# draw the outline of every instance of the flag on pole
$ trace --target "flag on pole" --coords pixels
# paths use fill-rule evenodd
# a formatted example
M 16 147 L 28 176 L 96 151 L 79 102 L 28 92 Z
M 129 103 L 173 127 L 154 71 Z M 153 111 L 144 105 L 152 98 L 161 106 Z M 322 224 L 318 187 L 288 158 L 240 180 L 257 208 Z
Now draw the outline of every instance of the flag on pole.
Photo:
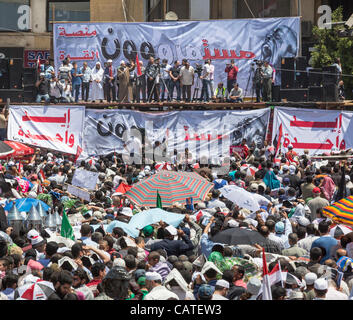
M 279 130 L 278 134 L 276 134 L 273 144 L 276 149 L 275 148 L 275 152 L 274 157 L 276 157 L 281 148 L 281 142 L 283 134 L 282 124 L 280 124 Z
M 139 62 L 138 54 L 136 54 L 136 63 L 137 71 L 137 75 L 140 76 L 142 75 L 141 68 Z
M 281 282 L 281 286 L 284 287 L 284 281 L 285 281 L 287 276 L 287 272 L 282 271 L 281 268 L 279 260 L 278 262 L 271 272 L 269 274 L 270 284 L 271 286 L 276 283 L 280 281 Z
M 161 198 L 157 189 L 157 198 L 156 207 L 162 209 L 162 203 Z
M 40 169 L 39 174 L 40 179 L 42 182 L 46 179 L 43 169 Z
M 272 300 L 272 295 L 271 288 L 270 279 L 267 266 L 266 257 L 264 247 L 263 250 L 263 269 L 262 296 L 262 300 Z
M 41 71 L 41 65 L 39 57 L 38 56 L 37 63 L 37 72 L 40 73 Z
M 67 238 L 72 239 L 70 240 L 75 240 L 75 238 L 72 226 L 71 225 L 65 212 L 64 210 L 63 214 L 61 228 L 61 236 Z

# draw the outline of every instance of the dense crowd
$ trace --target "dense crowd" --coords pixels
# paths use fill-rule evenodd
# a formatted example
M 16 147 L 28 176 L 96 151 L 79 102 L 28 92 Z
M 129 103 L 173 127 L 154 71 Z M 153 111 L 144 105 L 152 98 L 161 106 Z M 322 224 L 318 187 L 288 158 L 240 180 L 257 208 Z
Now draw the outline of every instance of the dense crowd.
M 56 71 L 51 64 L 51 60 L 47 59 L 44 64 L 40 66 L 40 73 L 35 85 L 37 89 L 36 102 L 67 103 L 83 101 L 88 102 L 116 102 L 127 103 L 134 102 L 138 103 L 171 101 L 184 102 L 200 101 L 207 102 L 243 102 L 244 93 L 237 83 L 238 69 L 233 59 L 224 70 L 227 75 L 226 87 L 221 81 L 215 88 L 214 79 L 214 66 L 211 60 L 206 60 L 203 66 L 196 64 L 195 69 L 186 58 L 181 63 L 177 60 L 170 64 L 167 59 L 150 58 L 145 67 L 142 61 L 137 62 L 132 60 L 127 62 L 122 60 L 118 68 L 114 68 L 112 60 L 107 60 L 103 65 L 99 62 L 91 69 L 85 61 L 80 67 L 77 62 L 70 63 L 70 57 L 66 57 L 63 61 L 61 66 Z M 195 88 L 192 96 L 192 88 L 195 84 Z
M 290 145 L 287 152 L 274 158 L 273 146 L 249 146 L 243 141 L 243 154 L 232 154 L 230 168 L 227 174 L 218 177 L 212 170 L 212 165 L 200 164 L 199 168 L 190 164 L 170 164 L 171 170 L 195 171 L 215 186 L 204 201 L 177 203 L 165 210 L 185 216 L 177 228 L 162 221 L 147 225 L 140 230 L 138 237 L 132 238 L 119 226 L 108 233 L 103 226 L 115 221 L 128 222 L 136 214 L 147 209 L 131 202 L 121 190 L 147 179 L 157 171 L 156 166 L 139 164 L 125 165 L 120 156 L 113 154 L 77 162 L 61 154 L 37 150 L 29 162 L 2 161 L 1 169 L 0 244 L 0 271 L 1 285 L 0 300 L 30 299 L 27 289 L 36 287 L 40 295 L 37 299 L 62 300 L 248 300 L 263 299 L 263 250 L 270 274 L 280 268 L 281 276 L 271 280 L 272 300 L 349 300 L 353 284 L 353 234 L 348 226 L 336 225 L 322 213 L 322 209 L 334 201 L 352 194 L 353 167 L 349 160 L 329 160 L 313 159 L 306 153 L 299 157 Z M 51 211 L 67 215 L 69 222 L 78 233 L 74 240 L 60 236 L 60 231 L 24 223 L 17 233 L 6 217 L 9 213 L 4 210 L 9 201 L 22 198 L 39 199 L 49 205 Z M 92 192 L 90 201 L 82 200 L 67 192 L 65 184 L 70 184 L 77 167 L 99 173 L 96 190 Z M 222 187 L 232 185 L 249 191 L 260 205 L 260 210 L 253 212 L 242 207 L 222 196 Z M 235 244 L 213 240 L 224 232 L 257 234 L 263 238 L 261 242 Z M 22 188 L 23 178 L 32 184 L 28 191 Z M 29 214 L 20 212 L 25 217 Z

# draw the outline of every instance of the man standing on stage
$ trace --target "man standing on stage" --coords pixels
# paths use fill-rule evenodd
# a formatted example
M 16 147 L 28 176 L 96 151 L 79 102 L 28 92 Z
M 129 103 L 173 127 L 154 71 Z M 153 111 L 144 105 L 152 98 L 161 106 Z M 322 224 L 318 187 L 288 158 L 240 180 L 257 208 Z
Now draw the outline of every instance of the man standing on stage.
M 154 96 L 154 100 L 158 102 L 160 101 L 159 96 L 159 78 L 158 80 L 159 74 L 159 67 L 155 62 L 154 57 L 150 56 L 149 61 L 145 71 L 147 79 L 147 86 L 148 102 L 150 102 L 152 97 L 152 93 Z
M 116 89 L 115 85 L 116 71 L 112 64 L 112 60 L 110 58 L 107 62 L 107 67 L 105 68 L 104 75 L 104 89 L 106 93 L 107 101 L 107 102 L 111 102 L 111 100 L 116 101 Z
M 228 75 L 227 76 L 227 89 L 229 93 L 233 88 L 235 83 L 237 83 L 237 74 L 239 70 L 237 66 L 235 64 L 234 59 L 231 59 L 231 63 L 226 65 L 225 71 Z
M 268 61 L 265 61 L 264 64 L 263 68 L 262 66 L 263 80 L 263 100 L 267 102 L 270 101 L 272 101 L 272 88 L 273 74 L 273 70 Z

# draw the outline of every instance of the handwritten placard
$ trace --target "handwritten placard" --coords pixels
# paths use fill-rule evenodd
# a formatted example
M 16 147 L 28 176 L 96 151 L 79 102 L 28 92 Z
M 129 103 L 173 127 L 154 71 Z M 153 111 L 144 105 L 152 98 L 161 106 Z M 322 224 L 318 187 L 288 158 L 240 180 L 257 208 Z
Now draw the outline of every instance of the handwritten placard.
M 90 193 L 87 191 L 81 189 L 72 185 L 67 185 L 67 192 L 84 200 L 89 201 L 90 201 Z
M 72 180 L 72 185 L 90 190 L 94 190 L 96 189 L 96 185 L 99 173 L 86 170 L 82 169 L 76 169 Z

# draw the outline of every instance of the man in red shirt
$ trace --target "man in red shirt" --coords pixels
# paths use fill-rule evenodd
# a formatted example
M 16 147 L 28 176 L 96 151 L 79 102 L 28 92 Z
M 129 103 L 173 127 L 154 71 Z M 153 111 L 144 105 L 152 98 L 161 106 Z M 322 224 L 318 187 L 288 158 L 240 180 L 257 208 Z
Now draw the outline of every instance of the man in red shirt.
M 298 161 L 295 160 L 295 156 L 296 157 L 299 155 L 293 150 L 293 146 L 291 144 L 289 145 L 288 146 L 288 152 L 286 154 L 286 159 L 291 163 L 293 162 L 297 164 L 297 165 L 299 164 Z
M 231 59 L 230 64 L 227 64 L 225 70 L 225 71 L 228 75 L 227 76 L 227 89 L 229 93 L 233 88 L 234 84 L 235 83 L 237 82 L 237 74 L 239 70 L 238 68 L 235 64 L 234 59 Z

